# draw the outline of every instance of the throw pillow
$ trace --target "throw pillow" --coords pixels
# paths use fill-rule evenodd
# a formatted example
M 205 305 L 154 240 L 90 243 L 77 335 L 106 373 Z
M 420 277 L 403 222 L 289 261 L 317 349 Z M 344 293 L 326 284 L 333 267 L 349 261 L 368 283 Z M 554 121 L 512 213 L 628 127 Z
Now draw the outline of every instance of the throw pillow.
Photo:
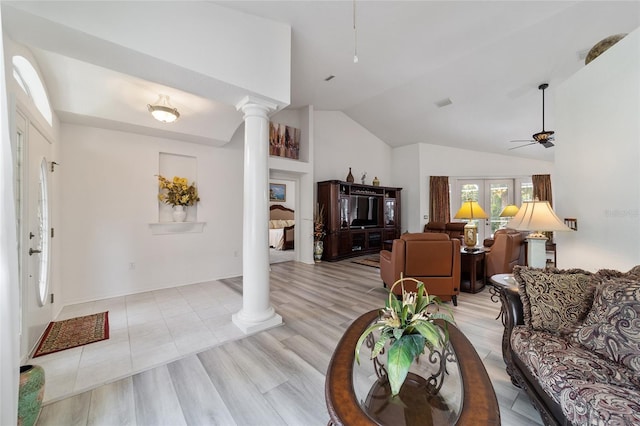
M 582 322 L 592 305 L 594 290 L 594 278 L 592 273 L 580 269 L 560 270 L 553 268 L 545 270 L 516 266 L 514 270 L 514 277 L 518 284 L 521 299 L 523 303 L 524 324 L 535 329 L 560 334 L 567 334 L 573 331 L 578 324 Z
M 591 351 L 640 373 L 640 281 L 621 278 L 617 278 L 606 281 L 597 289 L 592 307 L 584 321 L 571 335 L 571 339 Z

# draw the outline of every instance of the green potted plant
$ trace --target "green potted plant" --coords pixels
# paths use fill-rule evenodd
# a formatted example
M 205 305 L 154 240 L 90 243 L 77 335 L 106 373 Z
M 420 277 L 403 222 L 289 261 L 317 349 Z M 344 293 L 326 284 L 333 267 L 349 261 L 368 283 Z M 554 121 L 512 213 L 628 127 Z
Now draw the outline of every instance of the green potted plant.
M 438 297 L 427 293 L 423 283 L 413 278 L 399 278 L 389 291 L 389 296 L 384 308 L 380 312 L 379 319 L 362 333 L 356 345 L 355 352 L 356 360 L 359 364 L 359 353 L 361 345 L 369 335 L 375 331 L 381 331 L 370 355 L 372 359 L 378 356 L 388 343 L 390 344 L 387 354 L 387 364 L 386 368 L 392 396 L 398 395 L 413 361 L 427 349 L 431 351 L 435 348 L 444 347 L 448 341 L 447 323 L 455 323 L 451 312 L 441 312 L 442 303 Z M 417 285 L 417 292 L 405 291 L 404 281 L 414 281 Z M 402 288 L 402 298 L 398 299 L 392 291 L 399 284 Z M 435 322 L 436 318 L 444 321 L 441 325 Z

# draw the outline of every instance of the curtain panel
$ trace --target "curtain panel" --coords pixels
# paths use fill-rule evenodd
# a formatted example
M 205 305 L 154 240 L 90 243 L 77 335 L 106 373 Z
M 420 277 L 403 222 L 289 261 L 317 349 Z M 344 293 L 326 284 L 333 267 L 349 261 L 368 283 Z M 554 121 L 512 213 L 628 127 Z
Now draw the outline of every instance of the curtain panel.
M 450 210 L 449 187 L 449 180 L 448 176 L 431 176 L 430 179 L 429 189 L 430 193 L 429 200 L 429 221 L 448 223 L 446 222 L 450 222 Z
M 532 175 L 533 192 L 534 200 L 536 197 L 541 201 L 549 201 L 550 206 L 553 206 L 552 198 L 552 194 L 551 181 L 550 175 L 546 174 L 544 175 Z

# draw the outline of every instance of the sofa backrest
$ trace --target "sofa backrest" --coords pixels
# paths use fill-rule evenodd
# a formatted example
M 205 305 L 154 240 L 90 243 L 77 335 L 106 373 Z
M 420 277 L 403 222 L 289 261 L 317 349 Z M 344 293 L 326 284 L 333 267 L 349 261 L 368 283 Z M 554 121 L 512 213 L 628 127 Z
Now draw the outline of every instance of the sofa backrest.
M 446 232 L 445 231 L 446 225 L 444 222 L 438 222 L 432 221 L 425 224 L 423 232 L 442 233 Z
M 467 224 L 464 222 L 447 222 L 449 223 L 431 221 L 426 224 L 423 229 L 423 233 L 443 233 L 447 234 L 451 238 L 455 238 L 463 240 L 464 236 L 464 226 Z

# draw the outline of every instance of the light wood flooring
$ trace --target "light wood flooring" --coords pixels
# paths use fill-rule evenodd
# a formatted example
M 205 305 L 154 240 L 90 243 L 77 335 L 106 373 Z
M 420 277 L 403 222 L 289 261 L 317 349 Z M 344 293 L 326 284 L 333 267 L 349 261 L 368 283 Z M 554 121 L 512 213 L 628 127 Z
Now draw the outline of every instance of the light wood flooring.
M 381 288 L 378 269 L 344 261 L 332 263 L 324 262 L 314 265 L 288 262 L 271 265 L 271 302 L 284 321 L 282 326 L 221 345 L 133 375 L 44 406 L 37 424 L 44 425 L 326 425 L 328 420 L 324 397 L 325 373 L 336 344 L 351 321 L 365 312 L 382 306 L 386 294 Z M 499 402 L 503 425 L 529 425 L 542 424 L 539 416 L 524 393 L 512 385 L 505 371 L 501 353 L 502 324 L 496 318 L 500 306 L 492 302 L 487 287 L 482 292 L 475 294 L 461 293 L 457 308 L 451 305 L 458 326 L 474 345 L 490 376 Z M 239 277 L 209 284 L 241 291 L 243 278 Z

